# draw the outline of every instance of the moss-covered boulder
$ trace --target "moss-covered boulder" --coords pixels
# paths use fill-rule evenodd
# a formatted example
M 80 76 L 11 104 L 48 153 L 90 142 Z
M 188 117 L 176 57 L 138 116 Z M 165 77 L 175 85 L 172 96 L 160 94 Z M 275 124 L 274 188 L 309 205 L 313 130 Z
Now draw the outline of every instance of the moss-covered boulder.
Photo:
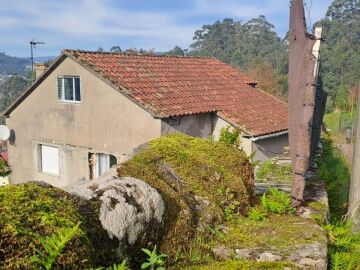
M 163 236 L 160 246 L 160 250 L 173 257 L 179 249 L 188 254 L 194 248 L 197 236 L 206 230 L 233 218 L 238 213 L 246 214 L 252 200 L 254 183 L 252 166 L 244 152 L 226 144 L 179 134 L 172 134 L 150 142 L 147 148 L 119 167 L 118 172 L 119 176 L 131 176 L 141 179 L 158 190 L 164 200 L 165 208 Z
M 98 211 L 99 205 L 95 202 L 90 202 L 71 195 L 59 189 L 45 184 L 27 183 L 28 184 L 11 185 L 0 187 L 0 269 L 39 269 L 39 266 L 31 262 L 30 258 L 34 253 L 34 248 L 43 250 L 39 240 L 64 228 L 70 228 L 81 222 L 80 228 L 74 237 L 66 246 L 63 252 L 56 260 L 56 266 L 52 269 L 85 269 L 100 265 L 105 265 L 118 261 L 111 249 L 117 244 L 110 240 L 106 232 L 102 228 L 98 218 Z

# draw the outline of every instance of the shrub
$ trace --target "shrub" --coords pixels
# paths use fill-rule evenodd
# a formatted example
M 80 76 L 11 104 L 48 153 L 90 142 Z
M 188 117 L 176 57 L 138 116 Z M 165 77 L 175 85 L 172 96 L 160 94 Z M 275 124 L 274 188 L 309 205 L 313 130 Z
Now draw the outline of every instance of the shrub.
M 233 131 L 231 131 L 229 130 L 233 128 L 230 126 L 221 129 L 220 134 L 219 141 L 229 145 L 233 145 L 237 147 L 240 145 L 240 130 L 238 129 L 233 129 Z
M 264 194 L 261 198 L 261 203 L 264 208 L 270 212 L 278 214 L 283 214 L 291 212 L 294 212 L 294 209 L 291 205 L 291 200 L 290 195 L 284 192 L 274 188 L 269 188 L 269 194 Z
M 31 261 L 35 248 L 45 253 L 40 240 L 44 238 L 67 228 L 72 228 L 81 221 L 81 224 L 75 235 L 66 245 L 62 252 L 56 259 L 56 263 L 52 265 L 55 269 L 86 269 L 107 263 L 112 263 L 117 259 L 111 249 L 115 246 L 113 242 L 108 239 L 107 232 L 103 230 L 98 219 L 98 204 L 86 201 L 71 195 L 57 188 L 49 186 L 41 186 L 35 183 L 25 183 L 27 184 L 11 185 L 0 187 L 0 269 L 39 269 L 38 265 Z

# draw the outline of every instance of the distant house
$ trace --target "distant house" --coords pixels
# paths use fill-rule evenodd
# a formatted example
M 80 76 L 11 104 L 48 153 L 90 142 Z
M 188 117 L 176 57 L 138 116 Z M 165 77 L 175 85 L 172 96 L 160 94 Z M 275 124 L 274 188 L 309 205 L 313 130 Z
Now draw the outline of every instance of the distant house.
M 65 50 L 62 54 L 5 112 L 7 126 L 12 130 L 12 137 L 8 146 L 9 162 L 12 169 L 11 182 L 16 183 L 32 180 L 44 180 L 56 186 L 62 186 L 81 179 L 94 179 L 114 165 L 130 158 L 137 147 L 153 139 L 172 132 L 180 132 L 199 137 L 208 138 L 212 136 L 218 139 L 221 128 L 229 125 L 242 129 L 241 141 L 244 151 L 248 154 L 255 152 L 255 159 L 264 160 L 282 153 L 283 147 L 288 145 L 287 105 L 281 101 L 256 88 L 256 82 L 236 69 L 213 58 L 179 57 L 93 52 Z

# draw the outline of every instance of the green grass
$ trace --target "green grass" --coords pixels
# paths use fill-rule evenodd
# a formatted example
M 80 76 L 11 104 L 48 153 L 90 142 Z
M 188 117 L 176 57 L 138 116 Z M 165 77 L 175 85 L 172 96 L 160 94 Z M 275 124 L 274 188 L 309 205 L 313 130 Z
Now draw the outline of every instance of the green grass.
M 343 128 L 352 126 L 352 113 L 350 112 L 332 112 L 334 113 L 325 114 L 324 117 L 324 122 L 327 129 L 330 129 L 332 134 L 333 134 L 341 132 L 344 132 L 339 130 L 340 124 L 340 119 L 342 116 L 343 120 Z M 354 118 L 355 116 L 355 112 L 353 116 Z
M 346 160 L 340 151 L 340 150 L 335 147 L 332 141 L 329 137 L 325 137 L 323 144 L 324 150 L 322 158 L 320 164 L 318 172 L 318 177 L 325 181 L 327 191 L 329 199 L 329 205 L 331 217 L 334 219 L 341 219 L 343 215 L 345 215 L 347 211 L 350 174 L 348 164 Z

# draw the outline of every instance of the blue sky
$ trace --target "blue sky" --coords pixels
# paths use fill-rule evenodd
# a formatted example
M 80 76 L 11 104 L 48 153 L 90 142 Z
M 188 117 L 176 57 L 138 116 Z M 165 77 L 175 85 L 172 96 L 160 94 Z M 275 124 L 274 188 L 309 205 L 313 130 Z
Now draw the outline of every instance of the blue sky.
M 106 51 L 113 45 L 119 45 L 122 49 L 133 48 L 155 49 L 157 51 L 166 51 L 177 45 L 186 48 L 191 44 L 194 31 L 201 28 L 205 24 L 209 24 L 227 17 L 244 22 L 260 15 L 265 15 L 270 22 L 275 25 L 275 30 L 282 36 L 286 33 L 288 25 L 289 0 L 157 0 L 0 0 L 0 51 L 15 56 L 27 57 L 29 53 L 29 41 L 34 38 L 47 43 L 38 47 L 35 52 L 36 56 L 58 55 L 65 48 L 74 49 L 95 50 L 101 45 Z M 312 1 L 310 17 L 312 22 L 324 17 L 331 0 L 306 0 L 309 6 Z

